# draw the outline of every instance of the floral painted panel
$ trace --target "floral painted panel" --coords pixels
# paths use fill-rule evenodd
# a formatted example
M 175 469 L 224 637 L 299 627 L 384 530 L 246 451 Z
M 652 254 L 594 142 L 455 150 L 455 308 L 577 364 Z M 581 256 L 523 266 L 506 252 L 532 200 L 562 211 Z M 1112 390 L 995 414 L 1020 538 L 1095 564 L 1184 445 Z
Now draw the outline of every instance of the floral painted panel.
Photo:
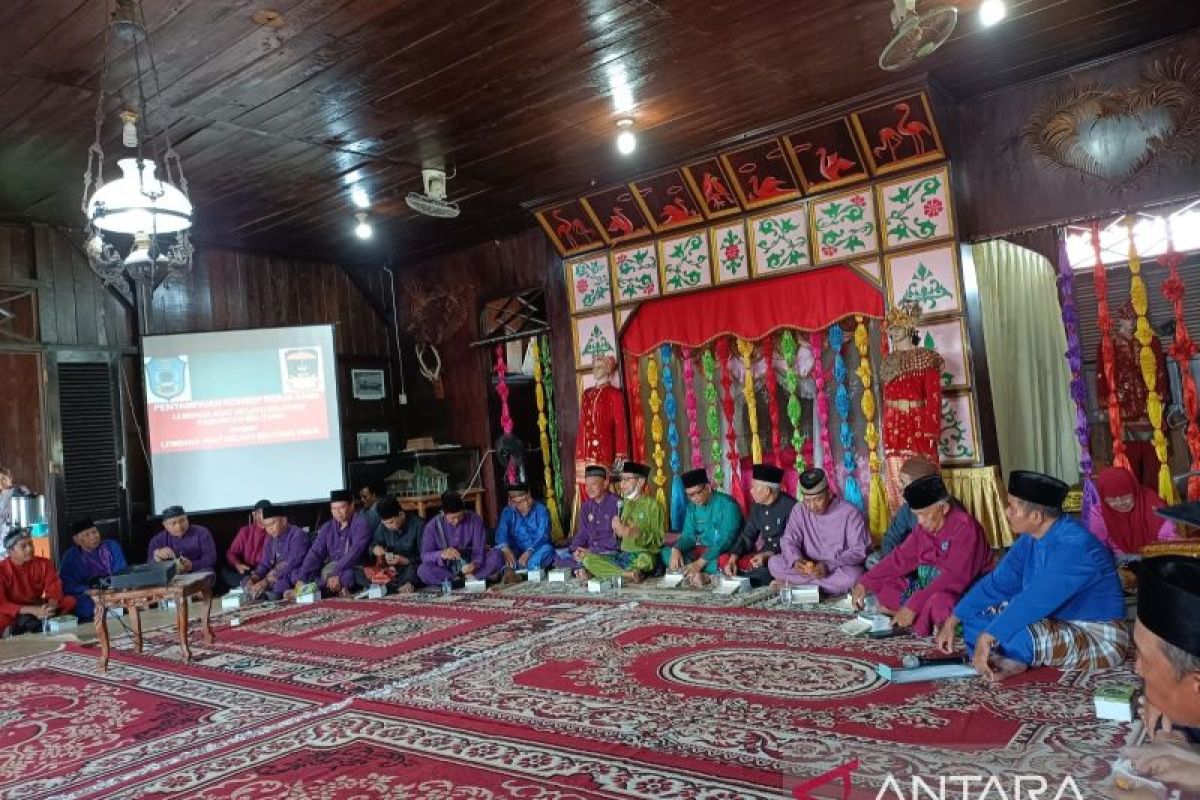
M 612 315 L 608 312 L 598 314 L 578 317 L 573 320 L 573 334 L 576 369 L 590 368 L 594 359 L 603 356 L 618 357 L 618 340 Z
M 940 322 L 930 323 L 920 327 L 921 346 L 938 352 L 943 358 L 945 364 L 942 373 L 942 385 L 944 389 L 953 389 L 968 388 L 970 384 L 970 375 L 967 360 L 966 331 L 963 319 L 959 317 Z
M 942 417 L 941 434 L 938 445 L 941 463 L 962 464 L 975 463 L 978 459 L 978 449 L 973 397 L 968 393 L 950 395 L 944 394 L 942 400 Z
M 713 226 L 710 230 L 715 275 L 717 283 L 727 283 L 746 279 L 750 277 L 750 265 L 745 223 L 741 220 L 729 224 Z
M 938 315 L 963 311 L 954 243 L 886 256 L 886 262 L 889 307 L 905 304 L 916 304 L 925 316 Z
M 759 276 L 794 270 L 810 265 L 807 213 L 807 204 L 798 204 L 785 209 L 751 218 L 749 227 L 752 241 L 752 266 L 755 274 Z
M 949 194 L 948 173 L 944 168 L 933 172 L 878 185 L 881 227 L 884 235 L 884 246 L 889 249 L 943 239 L 954 235 Z
M 610 307 L 612 303 L 611 280 L 606 254 L 599 254 L 594 256 L 567 261 L 567 279 L 570 292 L 572 313 Z
M 706 231 L 699 230 L 690 234 L 670 237 L 660 240 L 659 244 L 660 250 L 659 254 L 663 268 L 662 275 L 662 286 L 664 295 L 712 285 L 711 256 Z
M 612 267 L 616 290 L 615 301 L 619 304 L 639 301 L 657 297 L 660 292 L 659 282 L 658 261 L 654 243 L 648 243 L 644 245 L 613 251 L 611 255 Z
M 840 263 L 852 258 L 872 254 L 878 251 L 878 231 L 871 193 L 869 187 L 857 191 L 812 201 L 813 239 L 815 246 L 815 260 L 817 264 Z

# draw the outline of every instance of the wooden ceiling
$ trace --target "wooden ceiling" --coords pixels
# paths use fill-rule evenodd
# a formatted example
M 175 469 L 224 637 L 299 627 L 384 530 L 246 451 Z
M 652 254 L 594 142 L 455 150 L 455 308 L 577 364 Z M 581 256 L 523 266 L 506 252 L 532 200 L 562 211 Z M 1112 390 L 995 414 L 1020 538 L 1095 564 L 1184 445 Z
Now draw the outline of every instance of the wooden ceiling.
M 835 2 L 808 0 L 474 0 L 143 0 L 174 142 L 183 159 L 197 211 L 199 240 L 369 264 L 392 256 L 401 264 L 534 225 L 529 206 L 645 173 L 732 138 L 895 83 L 897 76 L 878 70 L 875 59 L 890 36 L 889 0 Z M 0 9 L 0 216 L 77 225 L 86 151 L 92 131 L 104 26 L 111 0 L 6 0 Z M 1009 0 L 1009 18 L 995 29 L 981 30 L 972 11 L 980 0 L 964 0 L 956 35 L 925 64 L 939 84 L 957 98 L 971 96 L 1200 26 L 1200 3 L 1181 0 Z M 408 211 L 401 198 L 419 187 L 422 165 L 457 171 L 448 188 L 464 210 L 457 220 L 426 219 Z M 613 85 L 623 75 L 635 103 L 639 148 L 631 158 L 616 154 Z M 347 176 L 357 175 L 373 200 L 376 237 L 368 244 L 355 239 Z M 126 51 L 110 66 L 110 85 L 130 86 L 133 60 Z M 105 132 L 109 175 L 120 146 L 116 114 L 108 115 Z M 283 17 L 280 26 L 258 24 L 253 16 L 268 8 Z

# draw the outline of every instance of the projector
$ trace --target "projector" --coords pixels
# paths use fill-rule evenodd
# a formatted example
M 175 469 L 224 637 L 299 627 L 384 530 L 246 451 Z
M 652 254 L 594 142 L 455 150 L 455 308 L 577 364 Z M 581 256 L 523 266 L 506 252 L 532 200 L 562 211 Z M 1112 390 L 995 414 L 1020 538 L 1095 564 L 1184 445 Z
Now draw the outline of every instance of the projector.
M 108 580 L 109 589 L 117 590 L 164 586 L 172 581 L 176 572 L 176 565 L 173 559 L 170 561 L 130 566 L 112 575 Z

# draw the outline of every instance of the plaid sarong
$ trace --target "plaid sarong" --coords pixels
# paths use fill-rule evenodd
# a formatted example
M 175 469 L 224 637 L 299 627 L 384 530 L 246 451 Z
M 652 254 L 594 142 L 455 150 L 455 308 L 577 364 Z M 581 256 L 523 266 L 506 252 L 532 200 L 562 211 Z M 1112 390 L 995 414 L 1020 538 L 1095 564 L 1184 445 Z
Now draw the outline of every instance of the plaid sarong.
M 1111 668 L 1122 664 L 1131 641 L 1125 621 L 1089 622 L 1072 622 L 1054 619 L 1044 619 L 1028 627 L 1033 643 L 1033 666 L 1051 666 L 1066 670 L 1090 670 Z

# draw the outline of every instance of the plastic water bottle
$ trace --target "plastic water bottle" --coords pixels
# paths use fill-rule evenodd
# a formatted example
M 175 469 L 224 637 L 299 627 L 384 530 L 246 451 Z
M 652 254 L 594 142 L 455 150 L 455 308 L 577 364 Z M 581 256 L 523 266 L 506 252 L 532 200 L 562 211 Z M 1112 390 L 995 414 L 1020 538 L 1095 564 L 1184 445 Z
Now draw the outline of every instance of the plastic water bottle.
M 792 603 L 791 589 L 790 584 L 785 582 L 783 587 L 780 591 L 780 600 L 783 605 L 790 606 Z
M 446 579 L 441 584 L 441 594 L 444 596 L 450 596 L 452 592 L 452 586 L 450 580 Z
M 864 599 L 863 615 L 873 616 L 879 613 L 879 606 L 877 598 L 874 594 L 868 594 Z

